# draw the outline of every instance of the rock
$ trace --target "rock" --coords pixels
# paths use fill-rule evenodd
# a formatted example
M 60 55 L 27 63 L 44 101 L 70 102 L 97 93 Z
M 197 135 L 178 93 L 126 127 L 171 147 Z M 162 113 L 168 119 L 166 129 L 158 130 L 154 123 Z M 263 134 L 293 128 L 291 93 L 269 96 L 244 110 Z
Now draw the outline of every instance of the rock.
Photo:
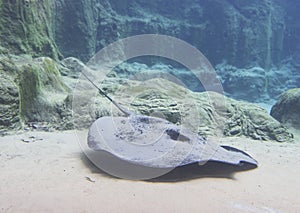
M 83 70 L 85 68 L 85 64 L 81 61 L 78 59 L 73 57 L 69 57 L 64 59 L 60 62 L 63 67 L 61 67 L 60 71 L 63 76 L 67 76 L 72 78 L 76 78 L 77 79 L 80 75 L 80 74 Z
M 279 67 L 274 67 L 270 70 L 264 69 L 261 67 L 237 68 L 237 67 L 224 63 L 216 65 L 216 71 L 219 76 L 223 86 L 225 92 L 229 96 L 235 99 L 244 100 L 256 103 L 271 103 L 270 105 L 274 104 L 281 94 L 288 89 L 293 88 L 300 86 L 299 76 L 298 71 L 295 64 L 288 60 Z
M 21 128 L 21 118 L 19 112 L 19 106 L 20 102 L 19 91 L 18 87 L 14 80 L 15 76 L 17 73 L 17 68 L 13 61 L 8 57 L 0 56 L 0 80 L 1 78 L 0 85 L 0 135 L 5 133 L 9 130 L 13 130 Z
M 131 78 L 139 73 L 147 71 L 148 73 L 151 69 L 151 68 L 145 64 L 136 62 L 130 63 L 125 62 L 113 68 L 113 71 L 116 72 L 116 73 L 118 77 Z
M 35 56 L 49 56 L 56 59 L 60 57 L 61 53 L 66 57 L 74 56 L 85 62 L 89 60 L 98 50 L 119 39 L 134 35 L 148 33 L 168 35 L 183 39 L 201 50 L 215 65 L 225 60 L 230 64 L 240 67 L 251 65 L 259 66 L 268 69 L 271 65 L 280 63 L 284 59 L 300 52 L 295 44 L 299 42 L 300 27 L 297 22 L 299 2 L 271 1 L 254 0 L 241 2 L 229 0 L 220 1 L 214 0 L 205 3 L 194 0 L 181 1 L 177 0 L 153 0 L 147 3 L 139 0 L 125 0 L 121 2 L 117 0 L 79 0 L 75 2 L 68 0 L 45 0 L 41 1 L 15 0 L 16 1 L 2 3 L 0 8 L 1 16 L 0 26 L 1 36 L 1 46 L 8 49 L 12 54 L 31 54 Z
M 289 127 L 292 127 L 298 130 L 300 130 L 300 88 L 296 88 L 287 91 L 281 95 L 281 96 L 277 102 L 272 108 L 271 111 L 271 115 L 276 119 L 285 125 Z
M 245 100 L 253 102 L 262 102 L 262 100 L 266 98 L 268 86 L 267 81 L 267 72 L 263 68 L 259 67 L 254 67 L 247 69 L 239 69 L 233 66 L 224 64 L 219 64 L 216 68 L 217 72 L 221 77 L 222 84 L 225 92 L 231 97 L 235 99 Z
M 22 122 L 28 124 L 30 128 L 47 130 L 54 129 L 88 128 L 96 119 L 103 116 L 112 115 L 119 116 L 123 114 L 116 108 L 111 106 L 110 102 L 99 94 L 88 81 L 82 81 L 83 91 L 74 91 L 74 96 L 72 96 L 70 87 L 73 87 L 76 75 L 85 65 L 79 61 L 71 58 L 64 61 L 60 64 L 47 57 L 33 59 L 26 56 L 11 56 L 8 58 L 0 58 L 1 72 L 2 81 L 0 85 L 0 109 L 4 112 L 1 125 L 2 129 L 15 129 Z M 217 135 L 238 136 L 242 135 L 261 140 L 289 141 L 292 136 L 282 125 L 261 108 L 253 104 L 236 101 L 219 94 L 211 92 L 194 92 L 184 87 L 162 78 L 131 80 L 124 78 L 108 77 L 98 85 L 107 93 L 132 111 L 140 114 L 161 117 L 177 124 L 181 124 L 194 131 L 206 137 Z M 67 71 L 64 80 L 60 73 Z M 72 118 L 72 109 L 75 113 Z
M 237 136 L 242 135 L 250 137 L 254 139 L 261 140 L 274 140 L 280 142 L 286 142 L 292 140 L 293 136 L 286 128 L 277 121 L 270 116 L 266 110 L 262 108 L 257 105 L 245 102 L 240 101 L 236 101 L 232 99 L 227 99 L 227 108 L 228 116 L 226 121 L 224 130 L 224 134 L 228 136 Z
M 284 34 L 284 28 L 280 25 L 284 25 L 284 12 L 278 8 L 276 3 L 256 0 L 252 1 L 244 1 L 241 3 L 227 0 L 223 1 L 214 0 L 209 2 L 201 2 L 194 0 L 185 1 L 175 0 L 168 0 L 164 1 L 156 0 L 146 3 L 139 1 L 124 0 L 121 5 L 118 1 L 110 1 L 112 9 L 119 15 L 118 24 L 120 26 L 121 35 L 129 36 L 144 33 L 156 33 L 174 36 L 182 39 L 190 43 L 201 50 L 210 60 L 214 64 L 220 63 L 225 59 L 229 63 L 238 66 L 243 66 L 251 64 L 258 64 L 264 68 L 271 65 L 273 59 L 274 61 L 278 60 L 278 51 L 270 51 L 274 48 L 282 49 L 282 45 L 279 45 L 280 35 Z M 273 24 L 281 27 L 273 27 Z
M 55 31 L 56 33 L 55 40 L 60 50 L 65 57 L 69 57 L 71 56 L 76 57 L 85 62 L 86 62 L 100 49 L 119 38 L 118 33 L 118 27 L 116 23 L 116 18 L 117 16 L 111 8 L 108 0 L 104 0 L 100 2 L 97 0 L 80 0 L 75 2 L 67 0 L 58 0 L 54 1 L 55 9 Z
M 13 79 L 13 77 L 3 72 L 0 67 L 0 80 L 1 78 L 0 85 L 0 135 L 6 131 L 20 128 L 21 126 L 19 111 L 19 102 L 20 104 L 19 93 L 18 88 Z
M 269 70 L 264 69 L 261 67 L 238 68 L 234 66 L 224 63 L 216 65 L 216 71 L 222 83 L 225 94 L 232 98 L 240 100 L 244 100 L 255 103 L 264 103 L 270 106 L 274 104 L 280 95 L 286 90 L 300 86 L 300 76 L 296 68 L 297 64 L 287 61 L 277 68 L 275 67 Z M 157 63 L 150 66 L 146 64 L 136 62 L 130 63 L 126 62 L 119 65 L 114 68 L 114 76 L 115 76 L 137 80 L 145 80 L 156 77 L 162 77 L 170 74 L 175 80 L 175 78 L 191 90 L 197 92 L 201 92 L 205 91 L 201 83 L 194 73 L 184 68 L 175 66 L 169 64 Z
M 267 111 L 256 105 L 240 101 L 236 101 L 219 94 L 211 92 L 205 92 L 201 93 L 193 92 L 183 87 L 169 81 L 162 79 L 153 79 L 140 82 L 122 79 L 122 84 L 118 83 L 119 79 L 110 79 L 103 82 L 103 88 L 109 88 L 113 85 L 113 89 L 108 89 L 109 95 L 129 109 L 139 114 L 161 117 L 177 124 L 181 124 L 190 129 L 204 136 L 224 135 L 229 136 L 245 136 L 260 140 L 275 140 L 281 142 L 291 140 L 293 136 L 277 121 L 269 115 Z M 81 101 L 81 106 L 86 106 L 84 114 L 91 117 L 84 119 L 80 115 L 77 119 L 83 127 L 88 127 L 96 118 L 109 115 L 123 115 L 114 107 L 112 107 L 108 100 L 100 96 L 93 96 L 93 100 L 89 100 L 85 103 Z M 77 97 L 78 99 L 82 101 L 82 97 Z M 81 108 L 80 112 L 84 112 Z M 83 94 L 88 94 L 86 93 L 82 91 Z M 84 125 L 83 121 L 87 122 Z
M 27 123 L 34 122 L 47 122 L 52 124 L 56 128 L 61 129 L 61 126 L 68 125 L 64 122 L 70 122 L 71 112 L 69 104 L 69 95 L 71 91 L 70 88 L 65 85 L 61 78 L 57 63 L 51 59 L 46 57 L 34 59 L 32 62 L 25 63 L 20 66 L 20 72 L 18 77 L 20 92 L 21 103 L 20 106 L 20 112 L 24 121 Z
M 49 0 L 37 1 L 20 0 L 12 1 L 4 1 L 0 0 L 0 12 L 1 16 L 0 27 L 0 35 L 1 45 L 8 50 L 10 54 L 29 54 L 36 57 L 39 56 L 48 56 L 57 59 L 60 55 L 54 41 L 54 22 L 52 21 L 54 16 L 54 7 L 53 2 Z
M 117 0 L 79 0 L 74 2 L 67 0 L 58 0 L 54 2 L 54 7 L 46 7 L 53 10 L 52 19 L 54 23 L 49 23 L 49 26 L 54 26 L 55 40 L 59 50 L 66 57 L 74 56 L 86 63 L 98 50 L 119 39 L 134 35 L 149 33 L 170 35 L 185 40 L 201 50 L 213 64 L 218 64 L 225 60 L 229 63 L 239 67 L 258 66 L 268 69 L 273 64 L 277 64 L 297 51 L 294 44 L 298 42 L 300 29 L 297 24 L 297 9 L 298 3 L 294 2 L 266 1 L 257 0 L 240 2 L 228 0 L 221 1 L 213 0 L 206 3 L 195 0 L 182 1 L 178 0 L 153 0 L 147 3 L 139 0 L 125 0 L 121 2 Z
M 27 138 L 22 138 L 21 141 L 25 143 L 31 143 L 39 141 L 43 141 L 44 139 L 43 138 L 39 138 L 34 136 L 31 136 Z
M 125 62 L 117 66 L 113 70 L 115 75 L 119 77 L 127 78 L 135 80 L 145 80 L 153 78 L 162 78 L 167 76 L 168 74 L 172 76 L 172 78 L 183 84 L 188 88 L 193 91 L 200 92 L 205 90 L 202 85 L 198 78 L 197 78 L 193 72 L 178 64 L 172 65 L 169 63 L 173 61 L 168 61 L 164 59 L 165 61 L 156 63 L 154 62 L 150 67 L 146 64 L 135 62 L 131 63 Z

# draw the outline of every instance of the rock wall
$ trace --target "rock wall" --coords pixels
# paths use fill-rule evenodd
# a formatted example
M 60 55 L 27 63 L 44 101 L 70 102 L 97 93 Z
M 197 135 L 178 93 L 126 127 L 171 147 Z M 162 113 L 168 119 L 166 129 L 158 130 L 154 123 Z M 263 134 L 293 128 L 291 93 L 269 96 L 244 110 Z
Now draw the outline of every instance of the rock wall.
M 109 2 L 106 0 L 102 1 L 96 0 L 57 0 L 55 3 L 55 22 L 56 42 L 61 52 L 63 53 L 64 57 L 70 57 L 70 56 L 78 58 L 86 62 L 94 55 L 96 51 L 111 43 L 119 38 L 118 34 L 117 23 L 115 16 L 116 16 L 115 12 L 111 8 Z
M 56 9 L 56 41 L 62 53 L 66 56 L 74 56 L 86 61 L 98 50 L 117 39 L 144 33 L 159 33 L 178 37 L 192 44 L 201 50 L 214 65 L 226 60 L 230 64 L 239 67 L 243 67 L 251 65 L 259 66 L 268 69 L 274 64 L 280 63 L 282 59 L 294 54 L 297 48 L 289 40 L 299 41 L 298 30 L 293 32 L 296 13 L 292 3 L 285 4 L 281 1 L 275 0 L 255 0 L 251 1 L 225 0 L 202 1 L 190 0 L 185 1 L 175 0 L 154 0 L 150 1 L 136 0 L 111 1 L 83 0 L 75 1 L 65 0 L 55 1 Z
M 297 130 L 298 132 L 300 129 L 300 88 L 296 88 L 287 91 L 281 95 L 280 99 L 277 102 L 272 108 L 271 113 L 272 116 L 279 121 L 285 125 L 289 127 L 291 127 Z
M 66 85 L 64 80 L 60 73 L 62 67 L 52 59 L 47 57 L 42 57 L 33 59 L 28 56 L 17 56 L 9 55 L 9 56 L 0 56 L 0 75 L 1 79 L 0 88 L 0 135 L 5 133 L 9 130 L 13 130 L 20 129 L 23 125 L 32 126 L 34 123 L 34 128 L 43 128 L 44 130 L 48 130 L 52 128 L 57 129 L 69 129 L 73 127 L 71 119 L 71 89 Z
M 25 53 L 38 56 L 45 55 L 56 59 L 60 51 L 64 57 L 74 56 L 86 62 L 97 51 L 106 45 L 120 38 L 143 33 L 159 33 L 174 36 L 185 40 L 200 49 L 214 65 L 226 60 L 228 64 L 238 67 L 257 66 L 268 69 L 274 64 L 277 65 L 283 59 L 300 52 L 299 42 L 300 27 L 297 21 L 297 10 L 300 6 L 299 1 L 264 0 L 243 1 L 237 0 L 216 0 L 206 1 L 188 0 L 184 1 L 176 0 L 154 0 L 150 1 L 138 0 L 79 0 L 75 1 L 69 0 L 24 0 L 6 1 L 0 0 L 0 6 L 1 18 L 0 22 L 1 42 L 0 46 L 5 47 L 14 54 Z
M 150 1 L 140 0 L 54 0 L 0 0 L 0 73 L 2 81 L 0 85 L 0 103 L 1 119 L 0 128 L 15 128 L 20 125 L 20 121 L 30 122 L 43 121 L 66 125 L 63 129 L 70 128 L 70 105 L 69 90 L 62 82 L 60 74 L 76 78 L 79 74 L 71 68 L 75 62 L 65 61 L 58 65 L 52 61 L 71 56 L 78 58 L 86 62 L 99 50 L 117 39 L 144 33 L 157 33 L 174 36 L 183 39 L 200 49 L 214 65 L 221 63 L 225 65 L 219 69 L 225 90 L 233 97 L 254 101 L 258 99 L 268 99 L 264 95 L 276 96 L 287 88 L 299 87 L 300 49 L 300 26 L 298 20 L 298 10 L 300 3 L 295 0 L 288 1 L 274 0 L 209 0 L 205 1 L 191 0 L 182 1 L 178 0 L 154 0 Z M 280 72 L 274 71 L 273 65 L 279 65 Z M 68 64 L 66 68 L 60 67 L 58 72 L 57 66 L 65 66 L 64 62 Z M 22 54 L 28 54 L 26 56 L 11 58 Z M 41 56 L 48 56 L 51 58 L 37 58 Z M 8 106 L 12 106 L 11 110 L 6 111 Z
M 267 111 L 257 105 L 231 99 L 214 92 L 203 92 L 201 93 L 193 92 L 183 87 L 168 80 L 159 78 L 142 81 L 134 81 L 126 79 L 110 78 L 106 78 L 101 85 L 109 95 L 122 104 L 126 108 L 138 114 L 148 115 L 163 118 L 173 123 L 181 124 L 190 129 L 205 137 L 218 136 L 246 136 L 258 140 L 275 140 L 279 142 L 284 142 L 292 141 L 293 135 L 281 124 L 269 115 Z M 94 88 L 88 87 L 84 79 L 81 79 L 79 88 L 73 100 L 73 106 L 76 105 L 73 109 L 74 122 L 76 126 L 83 128 L 87 128 L 99 117 L 112 115 L 115 116 L 125 116 L 104 97 L 95 93 L 97 92 Z
M 225 59 L 230 64 L 241 66 L 252 64 L 268 67 L 273 61 L 278 62 L 277 52 L 271 52 L 276 42 L 279 49 L 283 49 L 281 43 L 275 35 L 283 33 L 283 30 L 272 26 L 283 22 L 283 13 L 272 4 L 271 1 L 263 1 L 259 0 L 249 1 L 223 0 L 205 1 L 187 0 L 189 1 L 169 0 L 163 1 L 159 0 L 155 0 L 148 3 L 140 0 L 134 1 L 125 0 L 121 5 L 116 1 L 111 1 L 112 6 L 120 16 L 122 35 L 132 35 L 142 33 L 158 33 L 170 35 L 183 39 L 192 44 L 201 50 L 213 64 L 221 63 Z M 276 10 L 277 14 L 273 14 Z
M 0 76 L 2 80 L 0 84 L 0 135 L 5 133 L 9 130 L 15 130 L 25 125 L 33 128 L 46 130 L 57 129 L 88 128 L 96 118 L 109 115 L 124 115 L 113 106 L 107 99 L 99 95 L 89 82 L 82 80 L 78 81 L 78 74 L 82 69 L 86 69 L 83 63 L 74 58 L 67 58 L 59 63 L 47 57 L 32 58 L 28 56 L 9 56 L 0 56 Z M 116 100 L 121 102 L 123 106 L 137 113 L 164 118 L 174 123 L 181 124 L 204 136 L 245 136 L 260 140 L 275 140 L 280 142 L 292 140 L 292 136 L 285 127 L 269 115 L 267 111 L 253 104 L 236 101 L 216 93 L 211 92 L 197 93 L 165 79 L 157 78 L 142 81 L 138 81 L 114 77 L 107 77 L 101 84 L 102 89 Z M 72 91 L 76 85 L 76 90 Z
M 0 79 L 1 77 L 0 86 L 0 135 L 4 133 L 5 131 L 20 128 L 21 126 L 21 122 L 19 114 L 19 104 L 20 102 L 18 86 L 14 80 L 14 76 L 16 68 L 16 66 L 8 60 L 0 60 Z
M 51 0 L 16 0 L 12 1 L 2 0 L 0 2 L 0 53 L 5 53 L 9 52 L 13 54 L 29 54 L 33 56 L 48 56 L 57 59 L 59 55 L 54 39 L 53 12 L 53 4 Z

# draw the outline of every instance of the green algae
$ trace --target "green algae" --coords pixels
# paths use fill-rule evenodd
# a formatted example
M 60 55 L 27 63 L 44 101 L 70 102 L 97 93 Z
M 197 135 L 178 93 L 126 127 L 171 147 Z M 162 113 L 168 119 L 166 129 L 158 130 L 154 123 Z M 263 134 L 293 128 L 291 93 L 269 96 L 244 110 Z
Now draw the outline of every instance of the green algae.
M 20 113 L 22 118 L 28 117 L 29 116 L 28 111 L 32 111 L 27 109 L 33 108 L 32 107 L 34 102 L 37 101 L 38 96 L 41 91 L 41 87 L 38 68 L 32 65 L 25 65 L 24 64 L 22 74 L 21 72 L 18 78 L 19 80 L 20 105 Z
M 62 81 L 59 69 L 59 65 L 52 59 L 47 57 L 42 57 L 26 61 L 19 69 L 19 74 L 17 78 L 19 87 L 20 99 L 20 116 L 25 123 L 32 122 L 49 122 L 54 124 L 58 124 L 63 118 L 64 120 L 66 116 L 70 116 L 64 110 L 66 109 L 65 105 L 66 99 L 71 90 L 66 84 Z
M 41 85 L 43 88 L 44 89 L 51 90 L 59 92 L 63 92 L 68 91 L 66 92 L 71 92 L 70 88 L 69 88 L 63 83 L 61 79 L 61 75 L 58 67 L 56 62 L 50 58 L 46 57 L 42 58 L 41 57 L 40 68 L 43 70 L 39 73 L 41 81 Z
M 57 50 L 54 40 L 54 27 L 52 22 L 53 6 L 50 0 L 30 1 L 26 4 L 23 0 L 18 0 L 14 2 L 6 2 L 1 5 L 0 37 L 1 43 L 0 45 L 8 49 L 13 54 L 29 54 L 35 57 L 42 56 L 48 56 L 54 59 L 58 59 L 61 55 Z

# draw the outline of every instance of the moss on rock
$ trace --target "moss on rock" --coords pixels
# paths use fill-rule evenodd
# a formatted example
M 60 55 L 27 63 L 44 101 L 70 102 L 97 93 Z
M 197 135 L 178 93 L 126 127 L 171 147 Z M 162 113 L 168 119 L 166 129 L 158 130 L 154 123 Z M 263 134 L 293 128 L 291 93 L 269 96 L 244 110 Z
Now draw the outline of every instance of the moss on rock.
M 8 74 L 3 71 L 3 67 L 0 66 L 0 79 L 1 77 L 0 86 L 0 134 L 3 134 L 5 131 L 10 130 L 17 129 L 21 127 L 21 125 L 19 113 L 19 102 L 20 104 L 18 89 L 17 85 L 14 82 L 12 77 Z
M 49 0 L 38 0 L 40 1 L 32 0 L 28 1 L 20 0 L 8 1 L 2 2 L 1 8 L 0 35 L 1 44 L 0 45 L 6 48 L 13 54 L 30 54 L 33 56 L 48 56 L 57 59 L 60 55 L 56 49 L 56 46 L 54 40 L 54 27 L 52 22 L 53 10 L 53 2 Z
M 19 79 L 20 97 L 21 101 L 20 103 L 21 115 L 25 120 L 26 121 L 31 121 L 33 120 L 32 115 L 38 113 L 39 109 L 38 104 L 38 95 L 41 93 L 39 75 L 39 71 L 37 67 L 33 65 L 24 65 L 18 79 Z
M 29 64 L 22 65 L 20 69 L 19 80 L 20 97 L 21 101 L 20 105 L 21 115 L 26 123 L 31 122 L 47 122 L 52 124 L 52 126 L 59 127 L 59 126 L 64 118 L 63 113 L 61 108 L 65 108 L 64 106 L 70 92 L 70 90 L 63 82 L 60 75 L 56 62 L 49 58 L 44 57 L 33 60 L 33 63 Z
M 272 108 L 271 111 L 271 115 L 276 119 L 281 122 L 285 125 L 289 127 L 292 127 L 298 130 L 300 130 L 300 88 L 296 88 L 287 91 L 281 95 L 281 96 L 277 102 Z
M 228 116 L 224 130 L 224 134 L 230 136 L 238 136 L 243 135 L 248 136 L 254 139 L 261 140 L 274 140 L 280 142 L 286 142 L 292 140 L 293 136 L 284 126 L 270 116 L 266 110 L 254 104 L 249 103 L 240 101 L 236 101 L 228 98 L 227 100 L 229 103 L 227 107 L 228 112 Z
M 256 105 L 246 102 L 236 101 L 214 92 L 203 92 L 201 93 L 193 92 L 183 87 L 169 81 L 162 79 L 153 79 L 141 82 L 128 80 L 112 79 L 106 79 L 101 86 L 113 96 L 115 100 L 119 101 L 127 108 L 136 113 L 164 118 L 174 123 L 180 124 L 206 137 L 213 136 L 246 136 L 258 140 L 274 140 L 280 142 L 292 141 L 293 136 L 285 127 L 269 115 L 267 111 Z M 84 112 L 77 119 L 81 127 L 88 127 L 97 117 L 106 116 L 111 114 L 115 116 L 120 114 L 119 110 L 111 106 L 108 100 L 100 96 L 96 97 L 92 93 L 90 86 L 88 90 L 76 93 L 83 96 L 75 97 L 79 104 L 81 104 L 80 112 Z M 93 97 L 90 101 L 88 97 Z

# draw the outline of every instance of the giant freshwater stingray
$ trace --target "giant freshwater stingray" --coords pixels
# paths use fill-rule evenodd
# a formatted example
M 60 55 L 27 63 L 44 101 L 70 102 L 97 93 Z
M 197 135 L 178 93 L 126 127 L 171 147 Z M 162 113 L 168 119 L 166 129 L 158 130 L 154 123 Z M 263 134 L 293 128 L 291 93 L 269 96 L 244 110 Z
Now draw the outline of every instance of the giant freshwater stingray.
M 233 165 L 242 165 L 246 163 L 257 167 L 257 161 L 243 151 L 233 147 L 227 146 L 221 146 L 217 143 L 206 139 L 198 134 L 183 126 L 177 125 L 161 118 L 137 114 L 125 108 L 110 97 L 91 80 L 86 74 L 82 73 L 97 89 L 101 95 L 105 97 L 117 107 L 124 115 L 124 117 L 107 116 L 99 118 L 91 125 L 88 135 L 88 147 L 100 155 L 110 155 L 109 160 L 112 157 L 120 162 L 132 165 L 140 166 L 145 168 L 162 169 L 169 171 L 174 168 L 197 163 L 202 166 L 207 162 L 216 162 Z

